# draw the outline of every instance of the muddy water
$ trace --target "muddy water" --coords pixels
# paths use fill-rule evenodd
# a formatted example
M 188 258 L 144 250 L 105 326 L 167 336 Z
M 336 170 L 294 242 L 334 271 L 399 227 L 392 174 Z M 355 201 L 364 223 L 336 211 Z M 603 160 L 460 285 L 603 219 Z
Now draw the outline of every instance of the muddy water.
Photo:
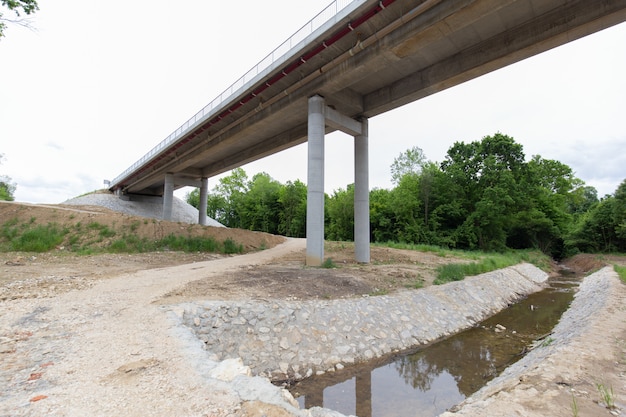
M 520 359 L 533 343 L 551 343 L 549 334 L 571 302 L 580 278 L 565 275 L 549 280 L 550 286 L 544 290 L 534 294 L 472 328 L 427 347 L 363 366 L 346 368 L 342 371 L 308 379 L 293 386 L 290 390 L 302 407 L 320 406 L 332 409 L 347 415 L 351 414 L 366 417 L 418 416 L 423 417 L 436 416 L 450 408 L 478 390 L 508 366 Z

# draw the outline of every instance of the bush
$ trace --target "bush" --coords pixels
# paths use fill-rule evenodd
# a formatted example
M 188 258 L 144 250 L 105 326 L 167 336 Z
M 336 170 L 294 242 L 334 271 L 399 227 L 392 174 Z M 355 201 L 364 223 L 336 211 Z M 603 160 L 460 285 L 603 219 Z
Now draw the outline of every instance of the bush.
M 223 243 L 223 250 L 225 254 L 231 254 L 242 253 L 243 251 L 243 245 L 239 244 L 238 244 L 230 238 L 227 238 Z

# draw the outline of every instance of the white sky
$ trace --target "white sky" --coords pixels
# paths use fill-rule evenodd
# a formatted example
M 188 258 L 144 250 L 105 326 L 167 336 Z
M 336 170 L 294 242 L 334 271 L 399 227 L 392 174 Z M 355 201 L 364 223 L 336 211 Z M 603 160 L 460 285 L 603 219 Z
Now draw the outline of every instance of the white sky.
M 17 185 L 16 200 L 37 203 L 57 203 L 103 187 L 103 179 L 113 179 L 229 86 L 327 5 L 329 0 L 212 1 L 192 0 L 116 0 L 39 0 L 40 11 L 31 19 L 36 32 L 10 25 L 0 45 L 0 153 L 4 154 L 0 174 L 9 176 Z M 473 141 L 498 132 L 512 136 L 523 146 L 528 159 L 536 154 L 568 164 L 582 180 L 598 189 L 599 197 L 614 192 L 626 175 L 626 24 L 621 24 L 370 120 L 370 187 L 391 187 L 389 168 L 395 157 L 412 146 L 419 146 L 430 160 L 441 162 L 453 141 Z M 352 138 L 337 132 L 326 137 L 326 191 L 330 193 L 353 182 Z M 306 183 L 306 144 L 243 167 L 250 177 L 263 170 L 281 182 L 298 179 Z M 217 183 L 217 178 L 211 178 L 210 189 Z M 183 198 L 185 189 L 176 193 Z

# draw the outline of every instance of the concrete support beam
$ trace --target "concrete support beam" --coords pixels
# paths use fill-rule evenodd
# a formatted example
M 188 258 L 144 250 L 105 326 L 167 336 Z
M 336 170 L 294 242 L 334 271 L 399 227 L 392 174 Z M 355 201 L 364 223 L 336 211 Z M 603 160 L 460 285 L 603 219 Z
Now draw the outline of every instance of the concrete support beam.
M 335 110 L 330 107 L 325 107 L 325 114 L 326 118 L 325 123 L 329 126 L 333 128 L 341 131 L 352 136 L 356 136 L 361 134 L 362 130 L 361 123 L 349 117 L 342 114 Z
M 174 175 L 170 173 L 165 175 L 163 198 L 163 220 L 171 220 L 172 216 L 173 197 L 174 187 Z
M 199 216 L 198 223 L 201 225 L 207 225 L 207 216 L 208 194 L 208 178 L 202 178 L 201 181 L 200 191 L 199 210 Z
M 369 204 L 369 168 L 368 145 L 368 119 L 361 121 L 362 133 L 355 137 L 354 147 L 355 175 L 354 202 L 354 229 L 355 251 L 356 261 L 360 263 L 370 263 L 370 227 Z
M 321 266 L 324 259 L 324 145 L 325 127 L 324 98 L 319 96 L 309 97 L 308 106 L 308 149 L 307 212 L 306 237 L 307 241 L 306 252 L 306 265 L 313 266 Z

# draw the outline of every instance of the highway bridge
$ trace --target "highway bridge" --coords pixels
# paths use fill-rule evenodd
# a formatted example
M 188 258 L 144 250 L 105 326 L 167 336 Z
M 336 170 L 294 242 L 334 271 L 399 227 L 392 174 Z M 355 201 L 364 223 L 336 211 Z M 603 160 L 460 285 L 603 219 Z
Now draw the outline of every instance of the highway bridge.
M 133 165 L 111 182 L 110 190 L 126 198 L 149 195 L 163 197 L 163 219 L 171 218 L 173 190 L 185 186 L 200 186 L 200 223 L 206 223 L 206 202 L 208 178 L 304 142 L 308 142 L 307 265 L 320 265 L 324 258 L 324 135 L 339 130 L 355 137 L 355 255 L 358 262 L 369 262 L 368 122 L 372 117 L 626 20 L 626 0 L 336 0 L 208 105 L 202 109 Z

